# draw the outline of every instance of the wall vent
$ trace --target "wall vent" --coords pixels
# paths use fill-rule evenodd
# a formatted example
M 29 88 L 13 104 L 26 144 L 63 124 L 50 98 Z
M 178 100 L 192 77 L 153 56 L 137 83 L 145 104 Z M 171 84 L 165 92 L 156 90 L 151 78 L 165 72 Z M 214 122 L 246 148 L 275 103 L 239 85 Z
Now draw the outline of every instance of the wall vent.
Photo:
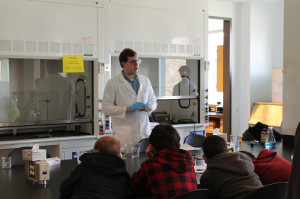
M 11 40 L 0 40 L 0 51 L 11 51 Z
M 170 53 L 177 53 L 177 45 L 175 44 L 170 44 Z
M 72 47 L 71 43 L 62 43 L 62 53 L 71 54 L 72 52 Z
M 48 53 L 48 42 L 38 42 L 38 52 L 41 53 Z
M 82 54 L 82 44 L 75 43 L 74 45 L 73 43 L 73 54 Z
M 144 42 L 143 47 L 144 52 L 151 52 L 152 51 L 151 48 L 151 43 L 147 42 Z
M 185 45 L 178 45 L 178 53 L 185 54 Z
M 82 55 L 90 57 L 96 57 L 97 55 L 97 48 L 96 50 L 97 45 L 91 43 L 87 44 L 75 43 L 63 43 L 57 42 L 37 41 L 33 41 L 11 40 L 0 40 L 0 52 L 9 52 L 14 55 L 22 56 L 26 56 L 30 54 L 31 56 L 34 55 L 38 56 L 42 54 L 42 56 L 46 56 L 44 55 L 47 54 L 47 56 L 53 56 L 57 57 L 58 55 L 56 54 L 73 54 Z
M 125 48 L 128 48 L 133 49 L 133 42 L 129 41 L 125 41 Z M 122 50 L 123 50 L 123 49 L 122 48 Z
M 26 41 L 26 52 L 36 52 L 37 50 L 36 46 L 36 42 L 34 41 Z
M 186 54 L 192 55 L 193 53 L 193 49 L 192 45 L 186 45 Z
M 115 41 L 115 52 L 118 53 L 116 52 L 120 52 L 124 49 L 123 42 L 124 41 Z
M 169 45 L 167 44 L 161 44 L 161 52 L 164 53 L 169 53 Z
M 53 53 L 60 53 L 61 52 L 60 49 L 60 43 L 55 42 L 51 42 L 50 45 L 50 52 Z
M 137 52 L 143 52 L 143 47 L 142 42 L 135 42 L 134 45 L 134 50 Z
M 162 52 L 161 51 L 160 47 L 161 49 L 161 47 L 159 43 L 153 43 L 153 52 L 158 53 Z
M 13 51 L 24 52 L 24 42 L 23 41 L 15 40 L 13 42 Z

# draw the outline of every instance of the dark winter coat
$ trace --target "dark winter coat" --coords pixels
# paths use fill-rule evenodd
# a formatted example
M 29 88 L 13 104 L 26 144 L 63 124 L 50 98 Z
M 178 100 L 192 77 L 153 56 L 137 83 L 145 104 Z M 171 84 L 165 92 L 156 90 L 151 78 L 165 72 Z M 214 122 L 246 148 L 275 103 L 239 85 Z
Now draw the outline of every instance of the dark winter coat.
M 200 186 L 211 190 L 215 193 L 222 199 L 242 199 L 251 192 L 262 186 L 262 184 L 258 177 L 254 171 L 254 166 L 251 159 L 248 155 L 239 152 L 230 153 L 222 154 L 217 155 L 208 160 L 207 168 L 200 178 Z
M 130 193 L 130 176 L 127 172 L 126 166 L 124 160 L 114 155 L 102 153 L 85 153 L 80 158 L 81 162 L 71 174 L 61 183 L 60 190 L 60 198 L 63 199 L 92 199 L 122 199 L 128 197 Z

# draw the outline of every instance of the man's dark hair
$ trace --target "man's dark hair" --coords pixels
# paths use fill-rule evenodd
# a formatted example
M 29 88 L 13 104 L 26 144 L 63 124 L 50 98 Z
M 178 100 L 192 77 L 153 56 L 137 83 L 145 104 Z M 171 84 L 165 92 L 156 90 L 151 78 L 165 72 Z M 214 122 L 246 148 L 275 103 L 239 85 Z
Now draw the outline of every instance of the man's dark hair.
M 126 62 L 128 61 L 128 57 L 132 57 L 138 54 L 133 50 L 128 48 L 126 48 L 120 53 L 119 57 L 119 61 L 122 68 L 123 68 L 122 63 L 122 62 Z
M 207 137 L 203 143 L 203 152 L 206 158 L 209 159 L 215 156 L 216 155 L 223 153 L 226 151 L 227 147 L 226 141 L 221 137 L 216 135 L 212 135 L 212 136 Z
M 180 137 L 177 131 L 172 125 L 166 124 L 160 124 L 156 126 L 155 126 L 152 131 L 150 136 L 149 137 L 149 142 L 157 151 L 157 152 L 164 149 L 170 149 L 179 148 L 180 146 Z

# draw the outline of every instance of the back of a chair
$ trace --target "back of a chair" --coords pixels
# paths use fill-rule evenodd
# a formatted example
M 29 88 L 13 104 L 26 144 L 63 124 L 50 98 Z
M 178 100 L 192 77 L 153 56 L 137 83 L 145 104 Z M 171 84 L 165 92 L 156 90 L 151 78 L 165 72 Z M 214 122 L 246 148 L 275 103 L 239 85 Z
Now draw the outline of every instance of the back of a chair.
M 206 138 L 205 136 L 194 134 L 190 134 L 192 135 L 187 135 L 189 136 L 185 137 L 184 143 L 186 143 L 190 145 L 190 146 L 197 147 L 202 147 L 203 145 L 203 143 Z
M 139 152 L 145 152 L 149 144 L 149 138 L 145 138 L 139 141 Z
M 198 189 L 193 191 L 192 191 L 178 195 L 172 198 L 173 199 L 216 199 L 215 195 L 209 190 L 207 189 Z
M 288 182 L 281 182 L 279 183 L 275 183 L 263 186 L 264 187 L 259 188 L 244 198 L 245 199 L 264 199 L 268 198 L 273 199 L 286 199 L 287 193 Z

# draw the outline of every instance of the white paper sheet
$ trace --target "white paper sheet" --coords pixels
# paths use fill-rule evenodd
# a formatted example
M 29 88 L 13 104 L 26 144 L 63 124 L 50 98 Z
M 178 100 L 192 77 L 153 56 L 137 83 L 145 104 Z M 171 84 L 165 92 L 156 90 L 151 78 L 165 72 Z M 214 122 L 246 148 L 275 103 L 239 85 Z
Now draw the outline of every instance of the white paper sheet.
M 202 148 L 200 147 L 195 147 L 188 145 L 190 144 L 184 143 L 185 144 L 181 145 L 180 149 L 187 150 L 187 151 L 198 150 L 202 150 Z
M 195 173 L 201 174 L 206 170 L 206 166 L 195 166 L 194 165 Z

